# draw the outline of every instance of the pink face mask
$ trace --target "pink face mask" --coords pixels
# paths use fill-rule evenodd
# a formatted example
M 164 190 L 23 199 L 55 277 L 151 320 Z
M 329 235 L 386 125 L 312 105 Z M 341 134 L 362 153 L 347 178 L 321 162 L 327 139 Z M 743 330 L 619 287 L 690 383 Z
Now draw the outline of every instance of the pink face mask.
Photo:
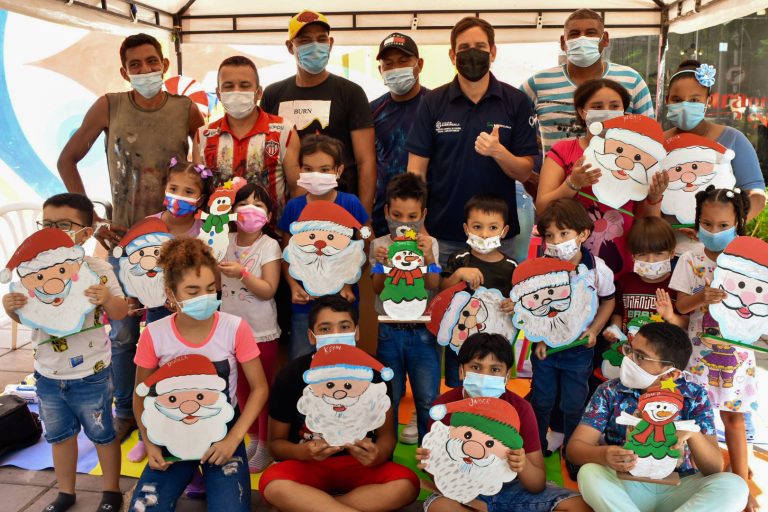
M 267 212 L 263 208 L 253 205 L 244 205 L 237 208 L 238 219 L 237 224 L 238 228 L 245 232 L 251 233 L 255 233 L 261 230 L 268 220 Z

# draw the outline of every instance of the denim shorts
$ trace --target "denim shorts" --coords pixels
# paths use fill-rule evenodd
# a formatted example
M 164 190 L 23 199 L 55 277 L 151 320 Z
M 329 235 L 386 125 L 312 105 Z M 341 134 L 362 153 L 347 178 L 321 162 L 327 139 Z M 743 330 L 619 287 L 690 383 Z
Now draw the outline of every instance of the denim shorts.
M 45 439 L 52 444 L 59 443 L 79 434 L 81 427 L 92 442 L 99 445 L 108 444 L 116 438 L 112 420 L 113 384 L 109 367 L 99 372 L 81 379 L 60 380 L 48 378 L 35 372 L 37 383 L 37 392 L 40 402 L 40 414 L 45 430 Z
M 548 483 L 543 491 L 539 493 L 531 493 L 526 490 L 518 478 L 505 484 L 499 493 L 493 496 L 478 495 L 477 499 L 486 503 L 488 512 L 550 512 L 562 501 L 579 495 L 579 493 Z M 424 503 L 424 511 L 428 512 L 430 504 L 442 495 L 432 494 Z

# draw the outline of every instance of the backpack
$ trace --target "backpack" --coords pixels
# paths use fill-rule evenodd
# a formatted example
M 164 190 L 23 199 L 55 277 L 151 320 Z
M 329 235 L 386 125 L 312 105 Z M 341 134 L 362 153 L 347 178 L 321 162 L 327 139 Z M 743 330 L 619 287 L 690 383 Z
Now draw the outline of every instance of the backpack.
M 0 455 L 12 450 L 22 449 L 37 443 L 41 436 L 43 430 L 39 416 L 29 410 L 27 402 L 22 398 L 15 395 L 0 395 Z

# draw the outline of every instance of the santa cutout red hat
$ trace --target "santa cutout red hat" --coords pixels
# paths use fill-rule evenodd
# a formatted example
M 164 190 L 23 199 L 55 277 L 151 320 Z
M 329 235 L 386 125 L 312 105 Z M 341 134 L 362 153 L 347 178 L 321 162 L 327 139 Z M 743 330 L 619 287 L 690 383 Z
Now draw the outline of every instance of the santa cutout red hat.
M 600 122 L 590 123 L 589 130 L 592 135 L 598 135 L 605 130 L 604 138 L 618 140 L 632 145 L 649 153 L 658 161 L 662 160 L 666 154 L 664 133 L 659 123 L 650 117 L 632 114 Z
M 369 237 L 371 233 L 370 228 L 361 225 L 357 219 L 345 209 L 333 202 L 327 201 L 312 201 L 307 204 L 300 215 L 299 219 L 290 225 L 290 232 L 295 235 L 301 232 L 319 230 L 336 232 L 347 237 L 352 238 L 356 228 L 360 233 L 361 237 L 365 239 Z
M 454 297 L 458 293 L 468 288 L 466 282 L 462 281 L 442 291 L 431 300 L 424 314 L 430 317 L 430 321 L 426 327 L 433 335 L 437 335 L 440 329 L 440 325 L 446 312 L 451 305 Z
M 303 377 L 305 384 L 315 384 L 330 380 L 346 379 L 371 381 L 373 377 L 373 370 L 379 371 L 384 382 L 391 380 L 394 375 L 393 371 L 362 350 L 350 345 L 332 344 L 321 347 L 313 357 L 310 369 L 304 372 Z
M 49 267 L 69 261 L 73 262 L 80 260 L 84 257 L 84 250 L 75 244 L 68 234 L 57 228 L 45 228 L 35 232 L 22 242 L 4 268 L 0 273 L 0 282 L 5 284 L 10 282 L 12 278 L 12 272 L 15 268 L 19 276 L 22 277 Z
M 118 258 L 129 255 L 134 252 L 143 248 L 161 245 L 165 242 L 173 238 L 166 225 L 161 219 L 154 217 L 148 217 L 134 224 L 126 233 L 121 240 L 118 245 L 113 248 L 113 257 Z
M 459 427 L 464 426 L 474 428 L 497 440 L 510 449 L 518 449 L 523 447 L 523 440 L 519 433 L 520 421 L 517 411 L 510 403 L 502 399 L 487 397 L 477 397 L 464 399 L 446 404 L 435 405 L 430 410 L 430 416 L 437 421 L 442 420 L 447 414 L 451 414 L 450 423 L 451 427 Z
M 684 402 L 684 398 L 672 380 L 670 384 L 671 378 L 667 381 L 663 382 L 662 385 L 656 385 L 648 388 L 644 394 L 639 397 L 638 402 L 638 410 L 642 411 L 648 403 L 655 402 L 664 402 L 671 403 L 677 406 L 678 411 L 682 410 Z
M 768 282 L 768 255 L 765 250 L 765 242 L 756 238 L 748 236 L 739 236 L 733 240 L 717 258 L 717 267 L 726 270 L 730 270 L 758 280 Z
M 151 387 L 155 386 L 156 395 L 161 395 L 175 390 L 204 389 L 223 391 L 226 386 L 225 380 L 218 375 L 212 362 L 203 355 L 191 354 L 177 357 L 159 368 L 143 382 L 137 385 L 136 393 L 143 397 L 148 395 Z
M 692 133 L 684 133 L 672 137 L 666 140 L 665 144 L 667 155 L 664 160 L 664 168 L 670 168 L 682 164 L 690 162 L 701 161 L 712 162 L 718 165 L 727 163 L 735 157 L 735 152 L 712 140 Z
M 572 263 L 554 258 L 540 257 L 539 258 L 529 259 L 518 265 L 514 271 L 512 282 L 513 287 L 510 296 L 513 302 L 518 302 L 522 297 L 540 289 L 566 285 L 570 284 L 570 273 L 577 269 Z

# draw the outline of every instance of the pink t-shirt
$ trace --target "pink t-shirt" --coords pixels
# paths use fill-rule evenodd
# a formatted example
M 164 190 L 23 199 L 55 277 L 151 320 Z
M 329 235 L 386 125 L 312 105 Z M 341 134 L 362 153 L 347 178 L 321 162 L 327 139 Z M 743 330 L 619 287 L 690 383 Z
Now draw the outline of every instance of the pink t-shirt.
M 627 245 L 627 238 L 634 219 L 630 216 L 578 193 L 576 198 L 587 210 L 595 225 L 594 231 L 585 244 L 591 253 L 602 258 L 617 278 L 626 273 L 633 271 L 633 260 Z M 583 156 L 584 150 L 580 146 L 578 138 L 561 141 L 555 144 L 546 155 L 564 169 L 566 179 L 572 172 L 574 163 Z M 621 207 L 629 212 L 634 212 L 634 201 L 629 201 Z M 591 187 L 581 189 L 586 194 L 595 197 Z
M 226 313 L 216 312 L 213 327 L 205 340 L 200 344 L 193 344 L 184 339 L 176 327 L 176 313 L 147 325 L 141 335 L 138 343 L 134 363 L 143 368 L 154 369 L 179 356 L 191 354 L 200 354 L 209 359 L 215 366 L 218 375 L 228 383 L 226 391 L 233 406 L 237 405 L 236 397 L 237 375 L 237 363 L 243 363 L 260 356 L 260 351 L 249 326 L 243 319 Z
M 195 219 L 190 229 L 187 231 L 186 236 L 193 238 L 197 237 L 201 229 L 203 222 L 199 219 Z M 149 217 L 162 219 L 163 211 L 158 213 L 147 216 Z

